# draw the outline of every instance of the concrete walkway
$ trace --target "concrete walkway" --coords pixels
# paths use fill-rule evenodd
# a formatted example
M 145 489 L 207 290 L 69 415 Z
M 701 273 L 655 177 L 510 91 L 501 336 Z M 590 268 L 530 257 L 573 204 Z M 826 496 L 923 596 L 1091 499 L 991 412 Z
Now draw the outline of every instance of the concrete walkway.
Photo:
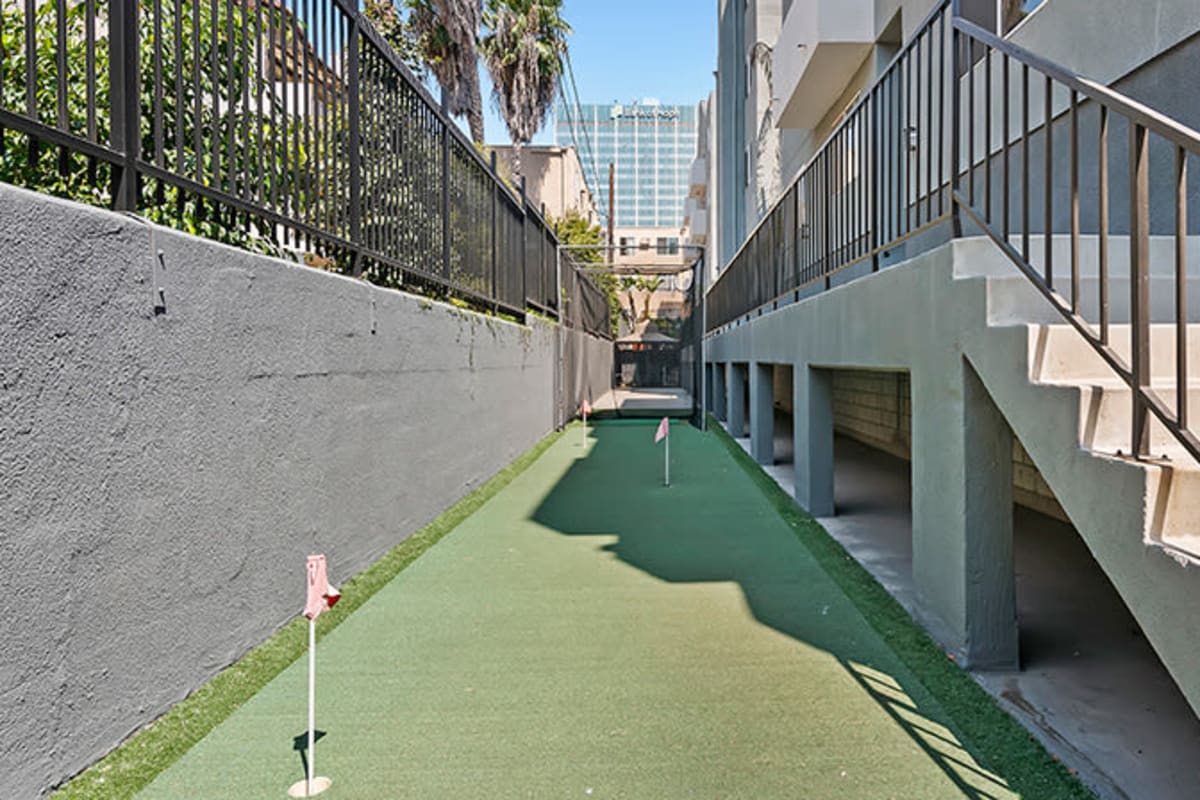
M 687 417 L 692 415 L 694 411 L 693 399 L 690 393 L 680 388 L 623 388 L 617 387 L 606 393 L 594 402 L 593 412 L 599 415 L 614 415 L 620 417 L 659 417 L 664 415 L 674 417 Z
M 1117 594 L 1071 525 L 1018 506 L 1014 518 L 1022 671 L 1010 673 L 976 673 L 976 679 L 1106 800 L 1190 800 L 1200 795 L 1200 724 Z M 912 614 L 916 610 L 913 576 L 909 463 L 840 435 L 836 440 L 835 481 L 837 516 L 820 519 L 823 526 Z M 783 489 L 792 493 L 791 416 L 777 412 L 775 422 L 775 464 L 763 467 Z M 749 454 L 749 438 L 738 441 Z
M 653 422 L 596 425 L 586 449 L 578 436 L 565 436 L 517 479 L 325 638 L 320 645 L 318 772 L 335 780 L 328 798 L 719 798 L 1013 798 L 1005 780 L 981 767 L 939 706 L 875 632 L 715 437 L 678 423 L 672 427 L 672 487 L 661 484 L 662 450 L 652 443 Z M 295 738 L 304 732 L 304 660 L 289 668 L 149 786 L 143 797 L 279 797 L 303 772 Z

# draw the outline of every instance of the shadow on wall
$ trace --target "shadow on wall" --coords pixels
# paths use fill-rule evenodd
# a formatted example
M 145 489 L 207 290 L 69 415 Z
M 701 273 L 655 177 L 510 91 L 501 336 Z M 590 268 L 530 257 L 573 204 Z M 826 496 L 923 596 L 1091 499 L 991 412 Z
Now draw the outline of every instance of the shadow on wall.
M 968 798 L 1015 798 L 1019 796 L 1003 778 L 984 769 L 953 732 L 944 714 L 913 675 L 880 657 L 886 646 L 872 632 L 866 636 L 847 634 L 846 621 L 860 613 L 807 552 L 801 542 L 715 437 L 680 423 L 671 428 L 671 488 L 663 487 L 662 449 L 651 449 L 655 420 L 606 422 L 593 427 L 590 455 L 575 462 L 537 508 L 533 520 L 564 535 L 616 535 L 617 542 L 602 548 L 622 561 L 668 583 L 721 582 L 738 584 L 756 621 L 834 657 Z

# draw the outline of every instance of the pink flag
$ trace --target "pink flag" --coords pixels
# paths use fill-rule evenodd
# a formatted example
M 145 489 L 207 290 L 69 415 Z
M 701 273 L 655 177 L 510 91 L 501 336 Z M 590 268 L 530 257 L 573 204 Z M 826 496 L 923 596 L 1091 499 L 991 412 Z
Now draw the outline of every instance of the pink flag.
M 582 403 L 581 407 L 581 411 L 584 416 L 588 416 L 592 414 L 592 410 L 590 405 L 587 399 L 585 398 Z
M 657 428 L 655 436 L 655 443 L 657 443 L 668 437 L 668 426 L 669 422 L 667 417 L 664 417 Z
M 309 555 L 307 561 L 307 599 L 304 614 L 309 620 L 315 620 L 320 614 L 333 606 L 340 598 L 340 591 L 328 582 L 326 567 L 326 560 L 324 555 Z

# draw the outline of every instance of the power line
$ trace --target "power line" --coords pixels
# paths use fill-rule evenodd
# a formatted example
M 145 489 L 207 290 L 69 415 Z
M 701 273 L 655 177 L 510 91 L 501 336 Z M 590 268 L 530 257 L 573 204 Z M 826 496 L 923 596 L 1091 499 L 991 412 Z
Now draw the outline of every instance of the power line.
M 599 166 L 588 127 L 582 118 L 582 108 L 569 50 L 567 50 L 565 59 L 570 89 L 574 96 L 574 102 L 568 97 L 566 86 L 560 82 L 560 91 L 562 95 L 569 129 L 577 151 L 581 152 L 591 165 L 591 186 L 594 196 L 599 197 Z M 598 212 L 607 224 L 607 212 L 598 208 Z M 582 143 L 576 125 L 583 130 Z

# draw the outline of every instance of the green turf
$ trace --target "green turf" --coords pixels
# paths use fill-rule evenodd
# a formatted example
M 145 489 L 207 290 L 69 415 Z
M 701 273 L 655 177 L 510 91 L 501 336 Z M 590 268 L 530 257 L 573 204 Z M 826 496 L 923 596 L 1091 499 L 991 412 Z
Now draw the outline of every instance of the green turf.
M 693 798 L 1071 798 L 1087 794 L 908 622 L 875 584 L 862 577 L 811 520 L 785 506 L 719 436 L 672 425 L 672 487 L 661 487 L 662 451 L 652 443 L 653 423 L 595 426 L 586 451 L 576 429 L 553 444 L 542 457 L 325 637 L 320 647 L 318 771 L 335 779 L 328 798 Z M 304 732 L 305 661 L 290 666 L 146 788 L 143 798 L 277 798 L 303 771 L 293 739 Z
M 307 631 L 305 620 L 297 619 L 224 671 L 146 728 L 136 733 L 115 750 L 54 793 L 55 800 L 115 800 L 132 797 L 295 660 L 306 653 Z M 322 618 L 318 636 L 322 638 L 428 549 L 491 498 L 540 456 L 562 434 L 553 432 L 486 482 L 343 585 L 343 600 Z

